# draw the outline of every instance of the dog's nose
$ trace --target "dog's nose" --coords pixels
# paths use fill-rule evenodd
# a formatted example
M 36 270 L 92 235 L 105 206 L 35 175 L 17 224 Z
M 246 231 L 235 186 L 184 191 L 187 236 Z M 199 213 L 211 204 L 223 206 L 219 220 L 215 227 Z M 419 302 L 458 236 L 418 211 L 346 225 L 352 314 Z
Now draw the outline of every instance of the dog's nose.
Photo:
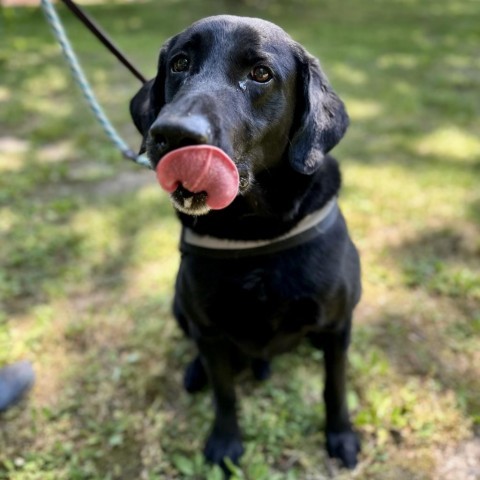
M 170 116 L 163 118 L 158 118 L 153 124 L 150 129 L 150 134 L 155 141 L 162 149 L 171 150 L 186 146 L 212 143 L 212 138 L 211 127 L 207 119 L 200 115 L 188 115 L 184 117 L 176 117 Z

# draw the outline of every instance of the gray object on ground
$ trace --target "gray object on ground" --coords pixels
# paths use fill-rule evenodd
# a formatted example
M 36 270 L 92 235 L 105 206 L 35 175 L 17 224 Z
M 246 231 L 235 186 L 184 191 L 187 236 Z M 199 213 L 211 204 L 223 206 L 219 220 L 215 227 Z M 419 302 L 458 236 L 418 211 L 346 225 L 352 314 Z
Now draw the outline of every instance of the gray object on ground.
M 35 380 L 35 376 L 32 365 L 29 361 L 21 361 L 8 365 L 7 365 L 0 369 L 0 412 L 5 410 L 12 406 L 24 396 L 32 386 Z

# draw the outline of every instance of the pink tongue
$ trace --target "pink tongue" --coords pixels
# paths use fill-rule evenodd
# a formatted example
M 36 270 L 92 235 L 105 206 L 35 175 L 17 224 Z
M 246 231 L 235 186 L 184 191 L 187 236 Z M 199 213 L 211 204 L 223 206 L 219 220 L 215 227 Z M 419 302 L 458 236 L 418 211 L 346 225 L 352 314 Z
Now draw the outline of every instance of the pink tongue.
M 229 205 L 237 195 L 239 186 L 239 176 L 238 171 L 234 163 L 224 151 L 211 145 L 195 145 L 181 148 L 171 151 L 162 158 L 156 169 L 158 181 L 163 189 L 170 193 L 174 192 L 180 184 L 191 193 L 207 192 L 206 204 L 212 209 L 222 209 Z

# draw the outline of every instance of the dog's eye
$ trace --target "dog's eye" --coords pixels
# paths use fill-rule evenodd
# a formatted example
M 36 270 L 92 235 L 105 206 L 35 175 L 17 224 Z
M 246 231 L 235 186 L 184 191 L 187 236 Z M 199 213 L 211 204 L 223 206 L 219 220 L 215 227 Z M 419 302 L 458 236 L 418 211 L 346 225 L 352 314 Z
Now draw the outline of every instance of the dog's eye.
M 250 75 L 252 79 L 256 82 L 261 83 L 266 83 L 273 78 L 273 74 L 272 72 L 268 67 L 260 65 L 261 66 L 257 66 L 251 71 Z
M 176 73 L 188 71 L 190 65 L 187 57 L 183 55 L 180 56 L 176 57 L 172 62 L 171 67 L 172 71 Z

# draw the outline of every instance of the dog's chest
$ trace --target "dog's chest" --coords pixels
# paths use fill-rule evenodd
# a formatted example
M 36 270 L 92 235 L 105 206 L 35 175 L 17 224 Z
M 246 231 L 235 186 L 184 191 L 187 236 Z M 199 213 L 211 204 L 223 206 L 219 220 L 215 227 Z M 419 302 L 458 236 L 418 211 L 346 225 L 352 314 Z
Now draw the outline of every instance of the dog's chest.
M 318 328 L 322 322 L 322 310 L 315 278 L 305 272 L 301 265 L 295 265 L 295 268 L 285 268 L 285 265 L 266 264 L 250 268 L 246 265 L 235 268 L 217 268 L 213 265 L 208 268 L 189 268 L 180 270 L 177 294 L 183 297 L 183 303 L 189 311 L 189 319 L 199 325 L 225 334 L 244 350 L 253 355 L 268 356 L 288 350 L 295 346 L 307 332 Z

